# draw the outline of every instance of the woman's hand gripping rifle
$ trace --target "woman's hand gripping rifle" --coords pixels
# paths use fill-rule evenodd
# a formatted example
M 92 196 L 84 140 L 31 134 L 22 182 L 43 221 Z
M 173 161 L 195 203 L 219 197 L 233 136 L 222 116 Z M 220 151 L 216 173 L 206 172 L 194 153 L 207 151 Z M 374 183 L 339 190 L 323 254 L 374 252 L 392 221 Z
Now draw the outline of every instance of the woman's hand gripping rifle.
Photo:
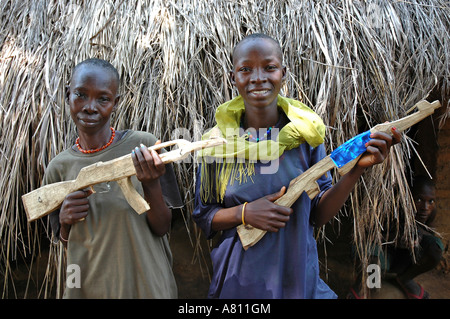
M 366 151 L 365 144 L 370 138 L 370 134 L 376 132 L 384 132 L 390 134 L 392 127 L 396 127 L 399 132 L 403 131 L 435 112 L 433 111 L 441 106 L 440 101 L 429 102 L 422 100 L 415 105 L 412 109 L 417 108 L 417 112 L 398 120 L 377 125 L 368 131 L 360 134 L 354 137 L 335 150 L 329 155 L 290 182 L 287 192 L 274 203 L 281 206 L 290 207 L 300 196 L 305 191 L 311 199 L 318 195 L 320 190 L 316 181 L 330 170 L 336 167 L 341 175 L 346 174 L 357 162 L 360 156 Z M 249 225 L 238 225 L 237 231 L 243 246 L 245 250 L 254 245 L 265 235 L 266 231 L 255 228 Z
M 113 181 L 117 181 L 129 204 L 140 214 L 150 209 L 148 204 L 133 187 L 130 177 L 136 174 L 136 172 L 130 154 L 109 161 L 105 162 L 100 162 L 87 166 L 80 170 L 79 174 L 75 180 L 60 182 L 46 185 L 22 196 L 22 199 L 27 216 L 28 222 L 30 222 L 45 216 L 59 208 L 64 200 L 65 196 L 74 191 L 91 187 L 96 184 Z M 186 140 L 179 139 L 155 145 L 148 148 L 155 150 L 161 149 L 173 145 L 178 145 L 177 149 L 167 152 L 161 153 L 159 156 L 164 163 L 168 163 L 182 160 L 188 157 L 190 153 L 205 148 L 217 146 L 226 143 L 225 139 L 216 137 L 211 139 L 194 142 L 190 142 Z

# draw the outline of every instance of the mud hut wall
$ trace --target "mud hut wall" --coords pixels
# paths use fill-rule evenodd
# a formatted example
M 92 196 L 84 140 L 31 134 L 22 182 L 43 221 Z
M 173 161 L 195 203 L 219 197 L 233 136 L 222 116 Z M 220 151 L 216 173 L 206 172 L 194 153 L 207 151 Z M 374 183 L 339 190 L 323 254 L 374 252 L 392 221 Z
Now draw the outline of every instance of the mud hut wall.
M 446 255 L 448 255 L 448 248 L 450 241 L 450 166 L 450 120 L 447 120 L 442 128 L 439 132 L 437 141 L 438 149 L 436 163 L 436 192 L 437 208 L 438 212 L 436 217 L 435 224 L 436 229 L 443 237 L 443 242 L 446 249 Z
M 442 108 L 436 111 L 434 115 L 422 121 L 415 127 L 411 136 L 417 144 L 416 149 L 418 155 L 413 156 L 412 162 L 412 175 L 428 175 L 433 178 L 436 186 L 436 192 L 437 214 L 433 225 L 438 233 L 442 236 L 442 240 L 446 250 L 443 256 L 448 260 L 448 248 L 450 241 L 450 167 L 450 120 L 444 118 L 449 101 L 435 90 L 430 95 L 429 100 L 441 100 Z

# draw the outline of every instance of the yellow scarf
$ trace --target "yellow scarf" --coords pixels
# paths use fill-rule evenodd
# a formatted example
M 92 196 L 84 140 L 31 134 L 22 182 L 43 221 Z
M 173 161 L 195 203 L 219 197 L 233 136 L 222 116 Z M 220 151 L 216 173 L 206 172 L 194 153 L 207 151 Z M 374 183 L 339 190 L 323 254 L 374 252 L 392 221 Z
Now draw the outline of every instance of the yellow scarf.
M 276 140 L 262 140 L 257 143 L 248 141 L 240 128 L 241 117 L 245 110 L 243 98 L 239 96 L 219 106 L 216 111 L 215 117 L 217 125 L 201 137 L 207 139 L 214 135 L 220 135 L 226 138 L 227 144 L 211 148 L 204 149 L 198 153 L 203 159 L 201 183 L 201 194 L 204 201 L 209 197 L 211 189 L 210 179 L 214 177 L 216 184 L 216 198 L 222 201 L 228 182 L 233 183 L 235 179 L 241 182 L 254 174 L 254 163 L 258 160 L 274 160 L 280 157 L 285 150 L 293 149 L 306 142 L 313 147 L 323 144 L 325 133 L 325 126 L 321 118 L 312 110 L 300 101 L 283 97 L 279 94 L 277 104 L 291 121 L 280 130 Z M 214 159 L 215 165 L 206 165 L 204 165 Z M 208 170 L 214 167 L 214 173 Z

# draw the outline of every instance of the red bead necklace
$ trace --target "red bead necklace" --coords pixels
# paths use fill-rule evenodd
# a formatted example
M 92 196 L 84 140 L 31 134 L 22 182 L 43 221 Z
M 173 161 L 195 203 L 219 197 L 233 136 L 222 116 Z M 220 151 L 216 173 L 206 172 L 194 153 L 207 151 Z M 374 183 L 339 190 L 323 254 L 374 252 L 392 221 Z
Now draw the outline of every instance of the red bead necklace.
M 101 147 L 96 149 L 85 150 L 80 146 L 79 142 L 80 138 L 79 137 L 77 138 L 75 143 L 79 151 L 85 154 L 89 154 L 93 153 L 98 152 L 108 147 L 113 141 L 115 137 L 115 130 L 112 126 L 111 129 L 110 127 L 111 131 L 112 132 L 111 137 L 108 143 Z

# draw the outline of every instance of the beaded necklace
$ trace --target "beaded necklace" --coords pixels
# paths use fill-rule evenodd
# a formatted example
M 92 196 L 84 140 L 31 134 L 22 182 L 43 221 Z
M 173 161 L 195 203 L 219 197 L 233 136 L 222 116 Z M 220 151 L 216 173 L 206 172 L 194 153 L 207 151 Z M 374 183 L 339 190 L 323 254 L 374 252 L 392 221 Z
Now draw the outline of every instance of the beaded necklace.
M 115 129 L 112 127 L 110 127 L 111 131 L 112 132 L 111 137 L 108 143 L 101 147 L 96 149 L 85 150 L 80 146 L 79 142 L 80 138 L 79 137 L 77 138 L 75 143 L 79 151 L 85 154 L 89 154 L 98 152 L 105 149 L 106 148 L 111 145 L 115 137 Z
M 266 139 L 270 138 L 272 129 L 276 126 L 272 126 L 268 128 L 265 134 L 261 138 L 259 137 L 254 137 L 249 130 L 248 132 L 247 130 L 246 135 L 246 139 L 249 140 L 258 142 L 263 140 Z
M 244 138 L 249 141 L 252 141 L 257 142 L 262 141 L 266 139 L 270 139 L 271 135 L 272 129 L 279 126 L 281 119 L 280 110 L 279 113 L 279 118 L 278 122 L 274 125 L 268 128 L 262 138 L 258 136 L 254 137 L 249 130 L 244 134 Z M 243 127 L 243 122 L 244 116 L 242 116 L 240 126 Z M 258 133 L 257 131 L 256 134 Z

